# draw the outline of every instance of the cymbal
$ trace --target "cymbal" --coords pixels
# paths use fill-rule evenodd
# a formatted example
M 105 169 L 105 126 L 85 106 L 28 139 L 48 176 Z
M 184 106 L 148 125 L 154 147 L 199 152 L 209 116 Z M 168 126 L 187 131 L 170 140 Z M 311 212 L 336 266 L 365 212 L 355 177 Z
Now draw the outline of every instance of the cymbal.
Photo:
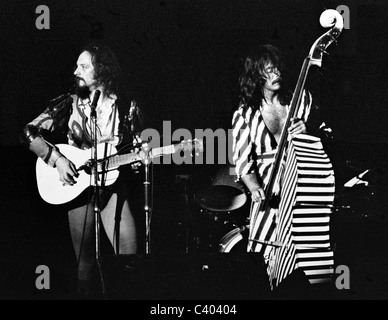
M 195 194 L 195 201 L 203 208 L 212 211 L 220 212 L 224 212 L 236 210 L 240 208 L 245 204 L 247 200 L 247 196 L 241 189 L 227 185 L 213 185 L 201 190 Z

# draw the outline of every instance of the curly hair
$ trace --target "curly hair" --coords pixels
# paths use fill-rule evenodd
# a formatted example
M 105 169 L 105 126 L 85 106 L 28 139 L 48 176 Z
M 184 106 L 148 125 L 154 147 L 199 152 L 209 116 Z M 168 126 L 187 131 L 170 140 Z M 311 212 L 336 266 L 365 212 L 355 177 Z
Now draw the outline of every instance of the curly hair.
M 112 50 L 106 45 L 92 42 L 86 45 L 83 49 L 83 51 L 86 51 L 91 54 L 91 60 L 94 67 L 95 73 L 95 79 L 99 84 L 104 86 L 106 91 L 107 95 L 109 95 L 113 93 L 118 94 L 119 89 L 119 85 L 121 78 L 121 69 L 118 62 L 116 57 Z
M 282 74 L 284 71 L 283 53 L 276 47 L 270 44 L 266 44 L 258 47 L 258 48 L 247 55 L 244 61 L 239 79 L 240 96 L 239 97 L 240 102 L 239 105 L 245 108 L 251 107 L 255 109 L 260 106 L 264 97 L 263 94 L 263 87 L 266 81 L 264 76 L 265 74 L 264 70 L 267 63 L 272 63 Z M 287 104 L 289 101 L 289 96 L 283 88 L 283 85 L 279 92 L 279 99 L 282 104 Z

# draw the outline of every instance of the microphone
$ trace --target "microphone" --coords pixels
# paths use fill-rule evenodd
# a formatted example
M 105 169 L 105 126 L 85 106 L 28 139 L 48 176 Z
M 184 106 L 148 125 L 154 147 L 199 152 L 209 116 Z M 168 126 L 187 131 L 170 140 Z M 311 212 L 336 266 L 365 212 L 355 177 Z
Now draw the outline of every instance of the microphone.
M 96 117 L 96 113 L 95 108 L 96 110 L 97 103 L 99 99 L 101 92 L 100 90 L 96 90 L 94 96 L 91 106 L 91 115 L 92 117 Z

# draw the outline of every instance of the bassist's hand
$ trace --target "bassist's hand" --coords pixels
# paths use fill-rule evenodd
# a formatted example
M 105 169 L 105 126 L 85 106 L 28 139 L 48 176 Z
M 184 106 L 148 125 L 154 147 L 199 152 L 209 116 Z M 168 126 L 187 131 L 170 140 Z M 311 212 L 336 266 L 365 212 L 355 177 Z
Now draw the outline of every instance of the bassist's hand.
M 292 120 L 291 118 L 292 123 L 288 130 L 292 138 L 293 138 L 299 134 L 306 133 L 306 126 L 303 120 L 297 118 L 293 118 Z
M 264 199 L 265 201 L 265 194 L 263 188 L 259 187 L 251 191 L 252 201 L 257 202 L 261 203 Z
M 73 177 L 78 177 L 79 175 L 74 164 L 69 160 L 66 157 L 62 156 L 55 162 L 55 165 L 59 173 L 59 177 L 61 182 L 63 182 L 63 185 L 74 185 L 76 182 Z

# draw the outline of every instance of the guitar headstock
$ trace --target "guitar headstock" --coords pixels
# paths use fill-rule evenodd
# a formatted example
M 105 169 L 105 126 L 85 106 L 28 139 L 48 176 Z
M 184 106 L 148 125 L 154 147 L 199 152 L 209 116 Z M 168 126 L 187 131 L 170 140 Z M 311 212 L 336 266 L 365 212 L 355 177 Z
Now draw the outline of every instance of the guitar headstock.
M 327 9 L 321 14 L 320 19 L 320 25 L 326 28 L 331 27 L 332 28 L 316 40 L 312 46 L 309 53 L 310 63 L 313 65 L 321 66 L 322 62 L 323 55 L 326 51 L 327 47 L 336 40 L 342 31 L 344 24 L 342 15 L 337 11 L 333 9 Z

